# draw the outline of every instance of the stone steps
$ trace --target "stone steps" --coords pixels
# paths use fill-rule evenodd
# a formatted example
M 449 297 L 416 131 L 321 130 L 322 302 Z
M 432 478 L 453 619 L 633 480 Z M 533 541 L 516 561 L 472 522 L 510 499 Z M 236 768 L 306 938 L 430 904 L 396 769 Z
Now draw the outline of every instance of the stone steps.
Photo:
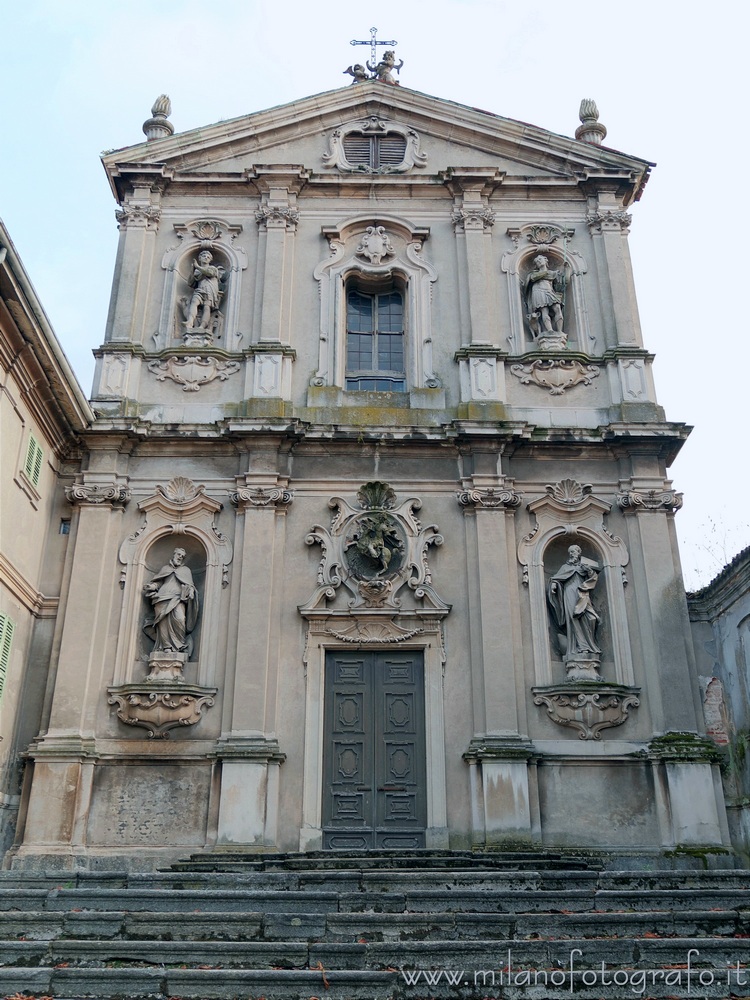
M 577 1000 L 679 997 L 750 997 L 750 970 L 730 971 L 750 959 L 750 872 L 739 870 L 606 870 L 577 862 L 569 869 L 542 856 L 514 869 L 470 855 L 438 856 L 441 863 L 430 869 L 423 854 L 414 868 L 386 865 L 387 857 L 351 853 L 325 868 L 316 856 L 306 869 L 296 854 L 286 868 L 277 857 L 249 856 L 253 867 L 235 871 L 239 856 L 213 858 L 208 871 L 202 861 L 155 873 L 95 872 L 21 874 L 0 872 L 0 997 L 23 993 L 63 1000 L 170 1000 L 323 1000 L 451 1000 L 488 998 L 550 1000 L 571 996 L 570 981 L 556 982 L 574 960 Z M 653 976 L 648 980 L 610 981 L 616 972 L 622 977 Z M 597 980 L 588 984 L 582 980 L 583 969 Z M 513 979 L 502 981 L 510 961 Z M 685 981 L 690 958 L 692 983 Z

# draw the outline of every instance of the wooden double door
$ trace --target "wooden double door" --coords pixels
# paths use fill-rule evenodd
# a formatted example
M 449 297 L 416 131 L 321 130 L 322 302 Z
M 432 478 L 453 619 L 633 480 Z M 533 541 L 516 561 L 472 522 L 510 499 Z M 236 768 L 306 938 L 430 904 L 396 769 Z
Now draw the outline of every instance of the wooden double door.
M 324 731 L 323 845 L 325 849 L 397 849 L 425 847 L 426 818 L 426 773 L 424 687 L 424 668 L 422 651 L 343 651 L 328 652 L 326 659 Z

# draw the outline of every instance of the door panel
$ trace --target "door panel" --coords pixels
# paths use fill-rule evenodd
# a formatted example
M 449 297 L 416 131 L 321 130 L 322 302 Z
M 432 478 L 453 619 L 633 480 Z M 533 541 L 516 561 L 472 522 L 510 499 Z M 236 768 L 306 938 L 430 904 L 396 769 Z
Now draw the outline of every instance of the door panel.
M 341 651 L 328 653 L 326 664 L 324 739 L 323 840 L 325 849 L 350 849 L 423 847 L 426 822 L 426 785 L 423 658 L 420 652 Z

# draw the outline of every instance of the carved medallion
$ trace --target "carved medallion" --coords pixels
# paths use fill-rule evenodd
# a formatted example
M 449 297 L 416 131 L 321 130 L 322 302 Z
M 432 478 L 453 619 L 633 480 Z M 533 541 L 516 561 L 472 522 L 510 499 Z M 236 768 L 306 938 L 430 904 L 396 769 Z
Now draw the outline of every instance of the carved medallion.
M 359 255 L 366 257 L 374 265 L 379 265 L 384 257 L 391 256 L 395 253 L 388 234 L 383 226 L 368 226 L 355 252 Z
M 386 483 L 375 481 L 364 484 L 357 494 L 358 508 L 343 498 L 335 497 L 328 502 L 334 513 L 329 530 L 315 524 L 306 539 L 307 545 L 320 544 L 323 552 L 318 574 L 318 589 L 301 611 L 311 611 L 336 598 L 336 591 L 343 583 L 353 596 L 349 603 L 350 609 L 399 609 L 403 605 L 399 592 L 406 584 L 417 599 L 438 610 L 447 611 L 447 607 L 433 590 L 426 549 L 431 545 L 440 545 L 444 542 L 435 525 L 423 527 L 414 514 L 422 504 L 415 496 L 399 502 L 393 489 Z
M 567 390 L 579 384 L 590 385 L 593 379 L 599 376 L 600 370 L 597 366 L 583 363 L 577 360 L 557 359 L 536 359 L 529 364 L 515 364 L 511 366 L 511 372 L 520 379 L 522 384 L 527 385 L 533 383 L 541 388 L 548 389 L 551 395 L 562 395 Z
M 183 391 L 198 391 L 202 386 L 211 382 L 217 378 L 224 381 L 232 374 L 240 370 L 240 363 L 233 361 L 225 361 L 212 356 L 207 357 L 193 356 L 178 357 L 173 356 L 165 360 L 155 360 L 149 363 L 148 368 L 156 377 L 157 381 L 163 381 L 168 378 L 183 386 Z

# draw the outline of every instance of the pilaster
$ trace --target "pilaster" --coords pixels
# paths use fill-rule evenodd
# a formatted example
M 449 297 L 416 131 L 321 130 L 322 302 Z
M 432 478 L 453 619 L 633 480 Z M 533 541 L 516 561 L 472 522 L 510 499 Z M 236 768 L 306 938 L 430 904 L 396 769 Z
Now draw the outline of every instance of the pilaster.
M 619 345 L 639 347 L 643 346 L 627 237 L 631 220 L 630 214 L 624 211 L 615 194 L 606 190 L 598 192 L 598 197 L 590 200 L 590 209 L 587 220 L 592 236 L 595 251 L 601 296 L 602 318 L 605 330 L 605 340 L 608 347 Z
M 123 168 L 118 175 L 117 183 L 120 205 L 116 213 L 120 237 L 106 340 L 138 344 L 143 343 L 146 336 L 147 311 L 153 295 L 152 279 L 160 272 L 155 259 L 156 241 L 161 215 L 161 196 L 170 174 L 164 166 L 156 165 L 149 168 Z

